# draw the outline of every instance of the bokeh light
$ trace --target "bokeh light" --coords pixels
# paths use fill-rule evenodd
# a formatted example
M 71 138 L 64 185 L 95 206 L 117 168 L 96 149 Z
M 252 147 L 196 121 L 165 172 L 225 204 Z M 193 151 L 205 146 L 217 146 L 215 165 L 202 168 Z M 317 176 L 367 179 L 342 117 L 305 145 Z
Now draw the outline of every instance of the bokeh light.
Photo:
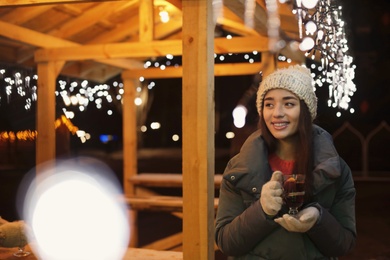
M 20 191 L 25 197 L 22 215 L 31 229 L 29 236 L 32 249 L 39 259 L 62 260 L 77 259 L 122 259 L 127 249 L 129 241 L 129 230 L 127 208 L 120 198 L 121 191 L 119 184 L 108 167 L 95 159 L 87 158 L 77 158 L 60 163 L 53 167 L 45 167 L 43 172 L 40 172 L 38 178 L 34 178 L 22 186 L 28 188 Z

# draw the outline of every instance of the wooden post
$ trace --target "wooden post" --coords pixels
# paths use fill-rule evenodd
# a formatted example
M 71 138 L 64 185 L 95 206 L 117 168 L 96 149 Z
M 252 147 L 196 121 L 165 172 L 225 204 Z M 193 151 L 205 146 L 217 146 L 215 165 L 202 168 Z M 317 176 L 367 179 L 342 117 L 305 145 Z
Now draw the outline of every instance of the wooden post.
M 183 117 L 182 121 L 183 137 L 183 230 L 184 234 L 183 241 L 183 259 L 214 259 L 214 209 L 213 205 L 214 197 L 214 113 L 214 45 L 214 31 L 212 5 L 212 0 L 182 0 L 183 22 L 183 102 L 182 109 Z
M 55 93 L 56 85 L 56 78 L 64 63 L 65 62 L 42 62 L 37 65 L 38 83 L 37 93 L 38 97 L 37 101 L 36 118 L 36 127 L 38 134 L 36 141 L 36 173 L 38 178 L 43 169 L 43 164 L 54 163 L 56 156 L 55 124 L 54 126 L 56 111 Z
M 149 42 L 153 40 L 154 38 L 154 0 L 142 0 L 140 1 L 139 12 L 139 41 L 142 42 Z
M 136 80 L 129 78 L 124 78 L 122 74 L 124 87 L 124 91 L 122 99 L 123 103 L 122 108 L 123 106 L 122 118 L 123 116 L 123 178 L 124 192 L 125 196 L 131 196 L 135 193 L 133 185 L 129 182 L 129 178 L 137 174 L 137 134 L 136 113 L 136 109 L 134 101 L 136 94 Z M 130 247 L 136 247 L 138 243 L 137 213 L 137 212 L 130 209 L 129 215 L 130 227 Z
M 262 75 L 263 79 L 273 72 L 277 69 L 277 65 L 276 56 L 274 53 L 270 52 L 262 52 L 261 55 L 261 61 L 263 65 L 262 70 Z

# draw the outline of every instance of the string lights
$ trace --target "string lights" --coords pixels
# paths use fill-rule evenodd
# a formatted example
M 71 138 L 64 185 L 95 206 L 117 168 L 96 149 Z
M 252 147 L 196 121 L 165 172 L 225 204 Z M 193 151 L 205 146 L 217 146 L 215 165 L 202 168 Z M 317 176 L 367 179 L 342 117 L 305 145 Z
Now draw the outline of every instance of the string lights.
M 320 59 L 320 65 L 316 66 L 313 62 L 313 69 L 317 69 L 317 73 L 315 79 L 316 84 L 320 87 L 326 82 L 329 86 L 329 93 L 328 106 L 335 108 L 348 109 L 351 98 L 356 90 L 356 87 L 353 81 L 355 74 L 354 72 L 356 67 L 353 63 L 353 58 L 348 53 L 348 42 L 345 33 L 345 24 L 342 18 L 342 7 L 338 5 L 336 0 L 320 0 L 311 13 L 308 9 L 304 9 L 304 15 L 303 19 L 305 28 L 306 35 L 313 37 L 315 43 L 313 47 L 306 52 L 306 56 L 314 60 Z M 349 111 L 353 113 L 354 111 L 352 107 Z
M 348 53 L 348 42 L 345 33 L 345 24 L 342 18 L 342 9 L 337 0 L 294 0 L 292 4 L 293 8 L 292 12 L 297 15 L 299 31 L 299 35 L 301 42 L 299 46 L 301 50 L 306 52 L 305 55 L 314 61 L 311 66 L 316 86 L 321 87 L 327 83 L 329 90 L 329 97 L 327 102 L 329 107 L 341 109 L 354 113 L 354 109 L 349 107 L 349 103 L 356 90 L 353 80 L 355 76 L 354 72 L 356 67 L 353 63 L 353 59 Z M 340 117 L 340 111 L 335 114 Z
M 353 79 L 355 78 L 353 59 L 348 53 L 348 44 L 345 33 L 344 27 L 345 23 L 342 19 L 342 7 L 338 5 L 336 0 L 265 0 L 267 15 L 267 32 L 269 39 L 269 49 L 276 54 L 288 44 L 291 46 L 298 46 L 300 51 L 304 51 L 306 56 L 312 59 L 314 62 L 311 67 L 316 86 L 321 87 L 327 83 L 329 87 L 329 97 L 327 102 L 329 107 L 337 108 L 348 110 L 353 113 L 355 109 L 349 107 L 349 103 L 356 89 Z M 291 40 L 292 39 L 285 40 L 280 37 L 279 30 L 281 21 L 278 12 L 278 1 L 281 4 L 291 4 L 292 8 L 292 13 L 296 15 L 298 24 L 299 34 L 298 32 L 299 39 Z M 247 26 L 253 27 L 254 11 L 253 13 L 255 0 L 245 0 L 245 12 L 244 19 Z M 340 117 L 340 111 L 335 114 Z M 317 67 L 316 63 L 321 63 Z

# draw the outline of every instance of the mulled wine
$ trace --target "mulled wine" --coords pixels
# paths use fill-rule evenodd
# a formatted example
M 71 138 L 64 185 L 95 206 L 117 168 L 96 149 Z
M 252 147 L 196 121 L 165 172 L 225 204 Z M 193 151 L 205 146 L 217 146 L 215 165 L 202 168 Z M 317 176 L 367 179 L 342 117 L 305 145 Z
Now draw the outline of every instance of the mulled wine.
M 304 175 L 300 174 L 295 174 L 291 175 L 283 175 L 283 179 L 284 181 L 283 185 L 284 193 L 284 200 L 286 204 L 289 208 L 289 213 L 290 215 L 294 215 L 298 213 L 298 208 L 302 206 L 304 201 L 305 189 L 305 184 L 304 180 L 305 180 Z

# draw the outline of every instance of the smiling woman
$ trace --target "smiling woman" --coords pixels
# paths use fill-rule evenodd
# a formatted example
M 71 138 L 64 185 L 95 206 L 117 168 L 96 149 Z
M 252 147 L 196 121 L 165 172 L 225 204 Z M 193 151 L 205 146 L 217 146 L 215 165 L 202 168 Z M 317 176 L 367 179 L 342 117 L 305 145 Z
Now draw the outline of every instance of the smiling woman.
M 351 172 L 348 166 L 337 153 L 330 135 L 323 129 L 313 124 L 317 111 L 317 98 L 314 93 L 310 69 L 296 65 L 273 72 L 261 82 L 257 95 L 257 108 L 260 118 L 260 129 L 249 136 L 238 154 L 231 159 L 226 168 L 221 185 L 216 223 L 216 242 L 222 252 L 237 259 L 255 258 L 270 259 L 330 259 L 346 254 L 354 247 L 356 238 L 355 207 L 355 190 Z M 288 175 L 292 175 L 294 180 L 299 176 L 304 177 L 304 182 L 294 183 L 294 189 L 299 187 L 299 207 L 290 211 L 283 193 L 283 178 Z

